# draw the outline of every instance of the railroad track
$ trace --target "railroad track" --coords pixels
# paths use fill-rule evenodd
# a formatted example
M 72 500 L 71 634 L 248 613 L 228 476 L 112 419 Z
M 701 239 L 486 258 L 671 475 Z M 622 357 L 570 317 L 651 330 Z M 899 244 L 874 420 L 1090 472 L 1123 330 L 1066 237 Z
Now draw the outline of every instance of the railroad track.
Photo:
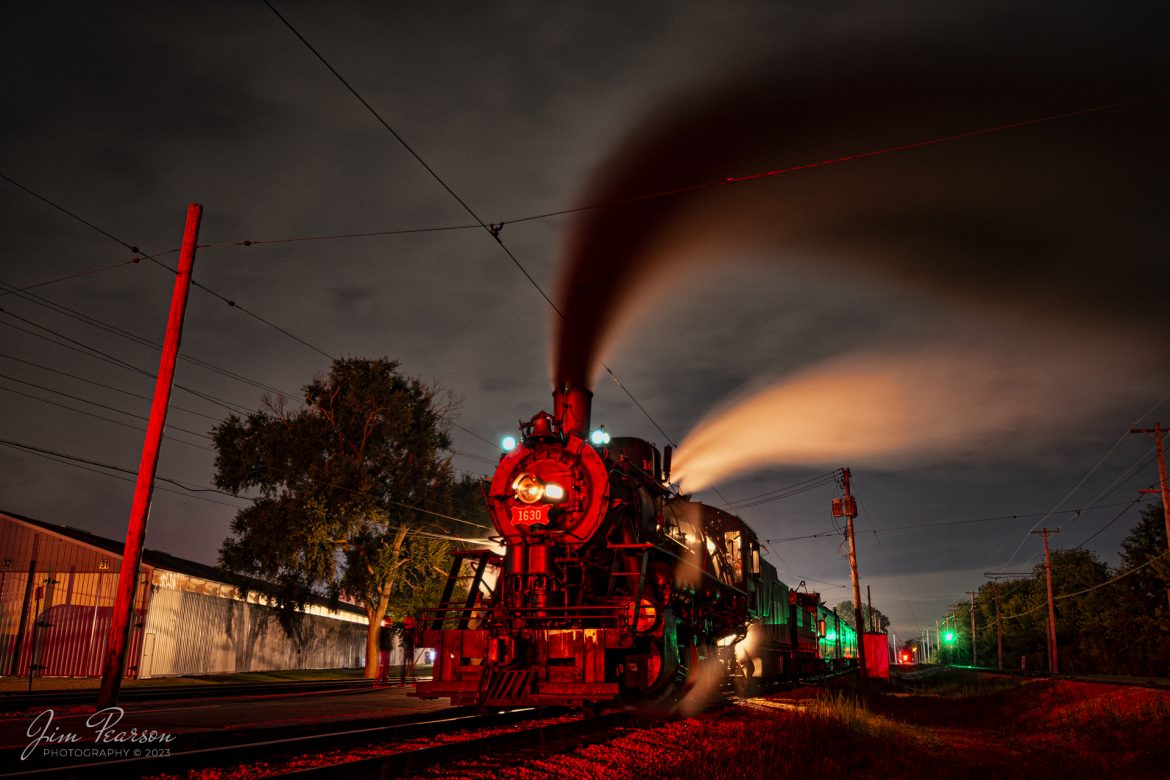
M 891 674 L 911 683 L 917 677 L 934 674 L 949 670 L 1008 676 L 1023 679 L 1045 679 L 1061 681 L 1069 681 L 1128 687 L 1140 687 L 1166 690 L 1170 688 L 1170 678 L 1095 675 L 1052 673 L 1037 671 L 1025 671 L 1010 669 L 1001 670 L 989 667 L 918 665 L 902 667 L 891 667 Z
M 629 711 L 614 710 L 592 715 L 577 715 L 570 719 L 555 718 L 548 722 L 535 722 L 525 727 L 502 730 L 487 729 L 486 733 L 469 734 L 464 738 L 436 744 L 414 746 L 406 750 L 385 755 L 375 755 L 347 761 L 286 769 L 275 776 L 300 780 L 365 779 L 409 776 L 431 768 L 459 763 L 473 763 L 478 773 L 495 774 L 498 770 L 542 756 L 562 753 L 584 745 L 607 741 L 626 731 L 635 718 Z
M 367 679 L 247 683 L 211 683 L 196 685 L 166 686 L 135 686 L 122 689 L 118 698 L 122 702 L 209 698 L 225 698 L 282 693 L 364 690 L 375 687 L 375 681 Z M 0 713 L 57 706 L 94 704 L 99 691 L 94 688 L 53 691 L 0 693 Z M 410 684 L 428 678 L 411 677 L 406 680 Z
M 547 716 L 534 709 L 513 709 L 485 715 L 466 707 L 391 724 L 339 729 L 335 725 L 308 733 L 276 739 L 263 739 L 182 751 L 166 751 L 165 746 L 143 745 L 140 758 L 100 758 L 69 763 L 41 761 L 39 765 L 30 765 L 17 772 L 0 772 L 0 778 L 124 778 L 181 775 L 193 769 L 229 768 L 258 763 L 273 765 L 290 762 L 294 769 L 305 769 L 305 763 L 316 763 L 322 771 L 342 764 L 346 754 L 360 748 L 374 746 L 386 751 L 385 760 L 400 754 L 399 762 L 410 762 L 409 755 L 438 755 L 417 752 L 422 749 L 403 743 L 450 738 L 453 733 L 466 733 L 470 744 L 484 730 L 515 728 L 521 724 Z M 68 748 L 92 749 L 99 747 L 89 743 L 78 743 Z M 164 755 L 144 755 L 151 752 L 170 754 Z

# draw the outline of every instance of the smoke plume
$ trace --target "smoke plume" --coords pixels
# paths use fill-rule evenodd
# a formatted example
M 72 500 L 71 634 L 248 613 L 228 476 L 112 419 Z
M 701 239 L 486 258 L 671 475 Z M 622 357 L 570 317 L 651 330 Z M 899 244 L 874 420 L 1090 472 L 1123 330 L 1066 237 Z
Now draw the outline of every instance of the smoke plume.
M 701 86 L 660 108 L 609 155 L 582 197 L 585 206 L 569 232 L 557 302 L 565 316 L 556 322 L 554 382 L 588 387 L 621 330 L 667 280 L 682 271 L 716 272 L 728 257 L 747 251 L 855 284 L 872 278 L 952 308 L 924 339 L 813 365 L 756 394 L 735 412 L 707 422 L 685 442 L 675 463 L 693 488 L 760 460 L 839 463 L 846 456 L 918 458 L 1098 410 L 1149 356 L 1151 339 L 1170 331 L 1164 289 L 1167 146 L 1170 116 L 1163 78 L 1170 64 L 1165 7 L 1139 3 L 1101 10 L 1069 4 L 991 4 L 922 23 L 783 51 L 749 71 Z M 999 126 L 1003 130 L 810 169 L 801 165 Z M 790 173 L 734 184 L 717 183 L 757 172 L 793 168 Z M 1016 331 L 978 334 L 981 322 L 1009 323 Z M 738 451 L 715 457 L 713 446 L 731 441 Z M 1062 118 L 1007 128 L 1022 121 L 1067 115 Z

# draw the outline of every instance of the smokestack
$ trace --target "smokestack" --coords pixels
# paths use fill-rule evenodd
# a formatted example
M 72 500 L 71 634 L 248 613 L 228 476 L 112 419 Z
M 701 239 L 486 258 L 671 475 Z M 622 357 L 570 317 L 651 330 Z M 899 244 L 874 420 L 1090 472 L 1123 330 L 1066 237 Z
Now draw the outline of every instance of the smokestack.
M 582 388 L 562 387 L 554 390 L 554 417 L 560 424 L 564 435 L 572 434 L 582 438 L 587 438 L 590 420 L 592 392 Z

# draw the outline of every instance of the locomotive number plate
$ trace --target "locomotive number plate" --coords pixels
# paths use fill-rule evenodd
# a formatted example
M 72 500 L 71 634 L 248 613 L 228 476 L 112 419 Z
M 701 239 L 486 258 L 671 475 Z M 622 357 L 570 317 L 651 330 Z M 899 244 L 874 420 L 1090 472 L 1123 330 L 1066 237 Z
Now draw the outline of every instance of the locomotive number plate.
M 514 525 L 526 525 L 549 524 L 549 505 L 543 504 L 541 505 L 527 506 L 519 507 L 515 506 L 511 508 L 511 520 Z

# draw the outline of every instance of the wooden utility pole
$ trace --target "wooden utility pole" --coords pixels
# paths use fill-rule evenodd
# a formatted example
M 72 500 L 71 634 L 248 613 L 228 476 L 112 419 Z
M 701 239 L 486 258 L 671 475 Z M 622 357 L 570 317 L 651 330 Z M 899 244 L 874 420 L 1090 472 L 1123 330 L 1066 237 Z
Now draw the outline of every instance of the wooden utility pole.
M 133 606 L 162 436 L 164 431 L 187 301 L 202 210 L 202 205 L 191 203 L 188 207 L 184 234 L 160 364 L 122 558 L 109 636 L 104 658 L 101 685 L 98 700 L 99 709 L 116 705 L 126 665 L 126 656 L 132 621 Z
M 1167 475 L 1162 435 L 1166 430 L 1157 422 L 1153 429 L 1140 429 L 1132 428 L 1130 433 L 1154 433 L 1159 469 L 1160 489 L 1156 491 L 1150 490 L 1142 490 L 1141 493 L 1160 493 L 1167 536 L 1168 551 L 1170 548 L 1170 489 L 1168 489 Z M 1167 591 L 1168 603 L 1170 603 L 1170 587 Z
M 1048 536 L 1054 533 L 1059 533 L 1059 529 L 1050 529 L 1044 528 L 1038 531 L 1031 531 L 1043 535 L 1048 604 L 1048 635 L 1049 657 L 1049 671 L 1054 674 L 1058 673 L 1058 653 L 1056 637 L 1056 630 L 1054 604 Z
M 847 520 L 847 532 L 849 547 L 849 557 L 851 572 L 855 621 L 858 637 L 858 657 L 861 675 L 866 677 L 865 654 L 865 639 L 866 629 L 862 614 L 859 580 L 854 532 L 854 519 L 857 515 L 856 502 L 851 493 L 851 471 L 843 467 L 842 472 L 844 498 L 834 500 L 834 516 L 845 516 Z
M 1003 669 L 1003 650 L 1002 631 L 1000 615 L 998 591 L 998 579 L 1003 578 L 1026 577 L 1032 576 L 1032 572 L 985 572 L 985 576 L 993 579 L 993 591 L 995 603 L 997 639 L 997 662 L 999 671 Z
M 872 632 L 877 632 L 876 621 L 872 606 L 872 599 L 870 586 L 867 585 L 866 592 L 866 596 L 868 612 L 868 623 L 869 627 L 868 630 Z
M 971 664 L 973 667 L 977 666 L 976 633 L 975 604 L 975 598 L 976 592 L 967 592 L 971 597 L 971 654 L 972 660 Z
M 995 602 L 996 625 L 997 633 L 997 670 L 1003 670 L 1003 648 L 998 595 L 998 582 L 993 582 L 993 590 Z

